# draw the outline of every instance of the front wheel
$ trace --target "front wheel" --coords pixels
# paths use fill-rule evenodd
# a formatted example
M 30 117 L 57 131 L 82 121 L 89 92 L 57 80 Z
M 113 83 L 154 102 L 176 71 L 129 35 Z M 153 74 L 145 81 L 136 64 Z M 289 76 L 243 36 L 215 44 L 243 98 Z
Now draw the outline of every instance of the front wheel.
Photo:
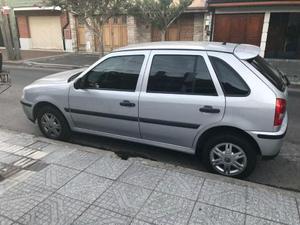
M 209 170 L 222 175 L 232 177 L 241 178 L 249 176 L 254 169 L 255 168 L 257 156 L 254 147 L 249 140 L 242 136 L 236 135 L 229 135 L 220 135 L 213 137 L 208 140 L 204 146 L 202 153 L 202 159 L 204 163 Z
M 51 106 L 45 106 L 38 110 L 37 117 L 38 124 L 41 131 L 47 138 L 58 140 L 65 140 L 69 138 L 70 134 L 70 129 L 66 120 L 60 111 L 55 108 Z

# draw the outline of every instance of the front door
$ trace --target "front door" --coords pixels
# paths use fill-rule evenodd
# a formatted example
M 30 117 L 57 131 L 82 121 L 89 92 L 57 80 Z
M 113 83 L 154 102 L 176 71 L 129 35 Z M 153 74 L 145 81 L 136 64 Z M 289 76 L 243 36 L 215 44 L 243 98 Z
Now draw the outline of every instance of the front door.
M 225 103 L 225 99 L 220 86 L 208 58 L 206 52 L 178 51 L 152 51 L 149 60 L 150 64 L 145 72 L 150 76 L 145 76 L 140 97 L 139 109 L 141 134 L 144 139 L 191 148 L 197 134 L 203 128 L 221 120 L 224 113 Z
M 138 105 L 139 89 L 147 56 L 144 52 L 133 52 L 129 55 L 125 53 L 114 53 L 109 56 L 104 58 L 100 63 L 88 72 L 81 78 L 84 88 L 76 89 L 71 86 L 69 96 L 69 108 L 68 110 L 71 114 L 72 119 L 76 128 L 80 128 L 86 130 L 95 131 L 133 137 L 140 137 L 138 121 Z

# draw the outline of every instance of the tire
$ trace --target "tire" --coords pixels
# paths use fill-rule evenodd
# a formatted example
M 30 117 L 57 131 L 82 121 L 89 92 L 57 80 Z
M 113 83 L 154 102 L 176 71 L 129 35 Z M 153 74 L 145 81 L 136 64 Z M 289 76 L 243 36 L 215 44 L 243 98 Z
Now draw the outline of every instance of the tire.
M 252 173 L 255 168 L 257 159 L 257 155 L 256 150 L 252 143 L 248 139 L 243 136 L 236 134 L 219 134 L 208 139 L 204 145 L 201 152 L 201 158 L 204 164 L 209 171 L 225 176 L 237 178 L 244 178 L 248 176 Z M 225 151 L 228 149 L 228 152 Z
M 45 137 L 56 140 L 68 140 L 71 134 L 71 132 L 68 123 L 63 115 L 59 110 L 52 106 L 43 106 L 42 108 L 38 109 L 37 115 L 37 119 L 40 131 L 42 132 Z M 51 120 L 55 121 L 53 123 L 51 122 L 47 123 L 47 117 L 49 122 Z

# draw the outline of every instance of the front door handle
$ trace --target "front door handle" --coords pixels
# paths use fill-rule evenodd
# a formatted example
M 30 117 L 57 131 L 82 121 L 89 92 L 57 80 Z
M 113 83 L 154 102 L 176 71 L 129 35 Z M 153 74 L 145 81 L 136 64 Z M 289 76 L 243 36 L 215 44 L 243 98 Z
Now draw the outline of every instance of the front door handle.
M 124 107 L 135 107 L 135 103 L 133 103 L 127 100 L 123 100 L 125 101 L 120 102 L 120 105 Z
M 200 107 L 199 111 L 205 113 L 214 113 L 215 114 L 220 113 L 220 109 L 214 108 L 211 106 L 205 106 L 201 108 Z

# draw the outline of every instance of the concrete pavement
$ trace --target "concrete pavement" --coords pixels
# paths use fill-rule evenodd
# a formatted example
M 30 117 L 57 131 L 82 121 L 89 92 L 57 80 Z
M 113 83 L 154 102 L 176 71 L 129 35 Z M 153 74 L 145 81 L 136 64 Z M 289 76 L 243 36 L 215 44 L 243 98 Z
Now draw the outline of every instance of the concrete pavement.
M 0 225 L 21 224 L 61 224 L 65 225 L 70 224 L 135 224 L 151 225 L 158 224 L 180 225 L 189 224 L 220 224 L 225 225 L 230 224 L 245 225 L 260 224 L 276 225 L 283 224 L 296 225 L 300 224 L 299 208 L 300 202 L 300 193 L 281 190 L 234 179 L 219 176 L 167 164 L 139 158 L 121 159 L 111 152 L 51 140 L 23 133 L 0 129 L 0 169 L 2 177 L 0 184 Z

